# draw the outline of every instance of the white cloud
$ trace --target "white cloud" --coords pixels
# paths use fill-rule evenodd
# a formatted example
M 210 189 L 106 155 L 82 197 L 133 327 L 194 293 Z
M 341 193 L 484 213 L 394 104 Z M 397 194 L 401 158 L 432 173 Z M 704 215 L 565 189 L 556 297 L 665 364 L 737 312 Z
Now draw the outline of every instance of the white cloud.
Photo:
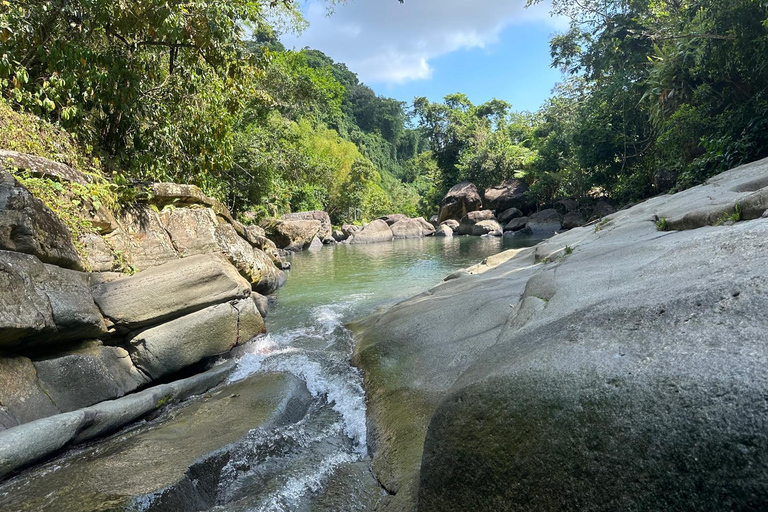
M 564 28 L 563 20 L 550 18 L 548 3 L 524 9 L 525 0 L 405 0 L 404 5 L 395 0 L 352 0 L 337 6 L 333 15 L 327 16 L 325 3 L 318 0 L 309 0 L 305 10 L 310 26 L 301 36 L 283 36 L 284 43 L 288 46 L 302 47 L 307 46 L 321 50 L 339 62 L 343 62 L 360 76 L 361 80 L 368 83 L 402 83 L 407 81 L 429 79 L 432 75 L 431 60 L 461 49 L 484 48 L 497 42 L 502 31 L 513 25 L 532 22 L 546 23 L 555 31 Z

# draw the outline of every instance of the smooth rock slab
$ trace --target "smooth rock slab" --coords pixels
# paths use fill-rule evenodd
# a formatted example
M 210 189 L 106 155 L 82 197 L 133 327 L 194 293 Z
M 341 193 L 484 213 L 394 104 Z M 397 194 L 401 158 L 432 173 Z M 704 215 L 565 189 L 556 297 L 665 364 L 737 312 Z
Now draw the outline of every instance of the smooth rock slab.
M 298 421 L 304 417 L 312 399 L 302 381 L 289 375 L 272 373 L 254 376 L 194 400 L 146 425 L 109 438 L 79 452 L 69 454 L 11 480 L 0 487 L 0 508 L 4 510 L 26 509 L 55 512 L 88 512 L 139 509 L 148 512 L 189 512 L 208 509 L 215 505 L 217 487 L 228 482 L 223 469 L 231 452 L 247 441 L 249 431 L 265 432 Z
M 405 218 L 407 219 L 397 221 L 390 225 L 391 230 L 395 239 L 420 238 L 423 236 L 423 227 L 417 220 Z
M 130 277 L 123 278 L 115 281 L 97 284 L 93 288 L 93 296 L 101 311 L 115 324 L 128 329 L 132 329 L 169 320 L 215 304 L 249 296 L 251 286 L 228 261 L 222 254 L 209 254 L 189 257 L 147 270 Z
M 393 240 L 394 236 L 392 231 L 385 221 L 377 219 L 368 224 L 361 230 L 355 233 L 350 239 L 350 243 L 355 244 L 361 244 L 387 242 Z
M 255 302 L 251 298 L 215 305 L 140 332 L 128 340 L 132 360 L 137 368 L 154 380 L 173 373 L 204 359 L 224 353 L 265 331 L 264 321 L 256 308 Z

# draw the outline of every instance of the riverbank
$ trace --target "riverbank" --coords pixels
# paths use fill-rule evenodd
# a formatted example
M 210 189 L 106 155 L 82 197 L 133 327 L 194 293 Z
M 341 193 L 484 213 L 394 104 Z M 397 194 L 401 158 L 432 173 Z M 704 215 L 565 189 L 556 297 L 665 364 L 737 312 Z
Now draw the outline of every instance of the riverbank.
M 768 207 L 768 161 L 761 161 L 717 176 L 704 185 L 672 196 L 661 196 L 516 253 L 510 260 L 482 273 L 459 272 L 430 290 L 350 325 L 357 338 L 354 361 L 364 372 L 374 473 L 389 494 L 384 510 L 452 511 L 543 510 L 669 510 L 763 509 L 768 503 L 764 397 L 768 382 L 764 369 L 768 359 L 764 344 L 768 290 L 768 219 L 761 218 Z

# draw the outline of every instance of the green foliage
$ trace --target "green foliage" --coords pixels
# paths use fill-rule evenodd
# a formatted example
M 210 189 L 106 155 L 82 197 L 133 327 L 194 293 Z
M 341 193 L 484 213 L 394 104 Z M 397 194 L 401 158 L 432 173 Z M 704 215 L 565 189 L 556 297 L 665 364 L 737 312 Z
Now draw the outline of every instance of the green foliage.
M 658 231 L 667 231 L 669 230 L 669 226 L 668 219 L 665 217 L 660 217 L 656 222 L 656 227 Z

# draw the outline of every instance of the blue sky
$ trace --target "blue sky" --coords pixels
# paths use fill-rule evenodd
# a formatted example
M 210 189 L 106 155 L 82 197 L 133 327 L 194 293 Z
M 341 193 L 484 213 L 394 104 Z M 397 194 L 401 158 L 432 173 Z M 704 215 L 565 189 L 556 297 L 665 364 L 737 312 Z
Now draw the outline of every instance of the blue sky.
M 555 83 L 561 79 L 560 71 L 550 68 L 549 37 L 567 27 L 565 20 L 550 18 L 547 4 L 525 9 L 525 0 L 406 0 L 404 5 L 395 0 L 353 0 L 338 6 L 333 16 L 327 16 L 325 4 L 317 0 L 309 0 L 302 6 L 310 25 L 300 36 L 285 34 L 282 39 L 288 47 L 300 48 L 308 46 L 322 50 L 336 61 L 343 62 L 377 93 L 409 102 L 416 96 L 426 96 L 433 101 L 440 101 L 447 93 L 464 92 L 475 103 L 481 103 L 495 97 L 512 103 L 515 110 L 535 110 L 548 98 Z

